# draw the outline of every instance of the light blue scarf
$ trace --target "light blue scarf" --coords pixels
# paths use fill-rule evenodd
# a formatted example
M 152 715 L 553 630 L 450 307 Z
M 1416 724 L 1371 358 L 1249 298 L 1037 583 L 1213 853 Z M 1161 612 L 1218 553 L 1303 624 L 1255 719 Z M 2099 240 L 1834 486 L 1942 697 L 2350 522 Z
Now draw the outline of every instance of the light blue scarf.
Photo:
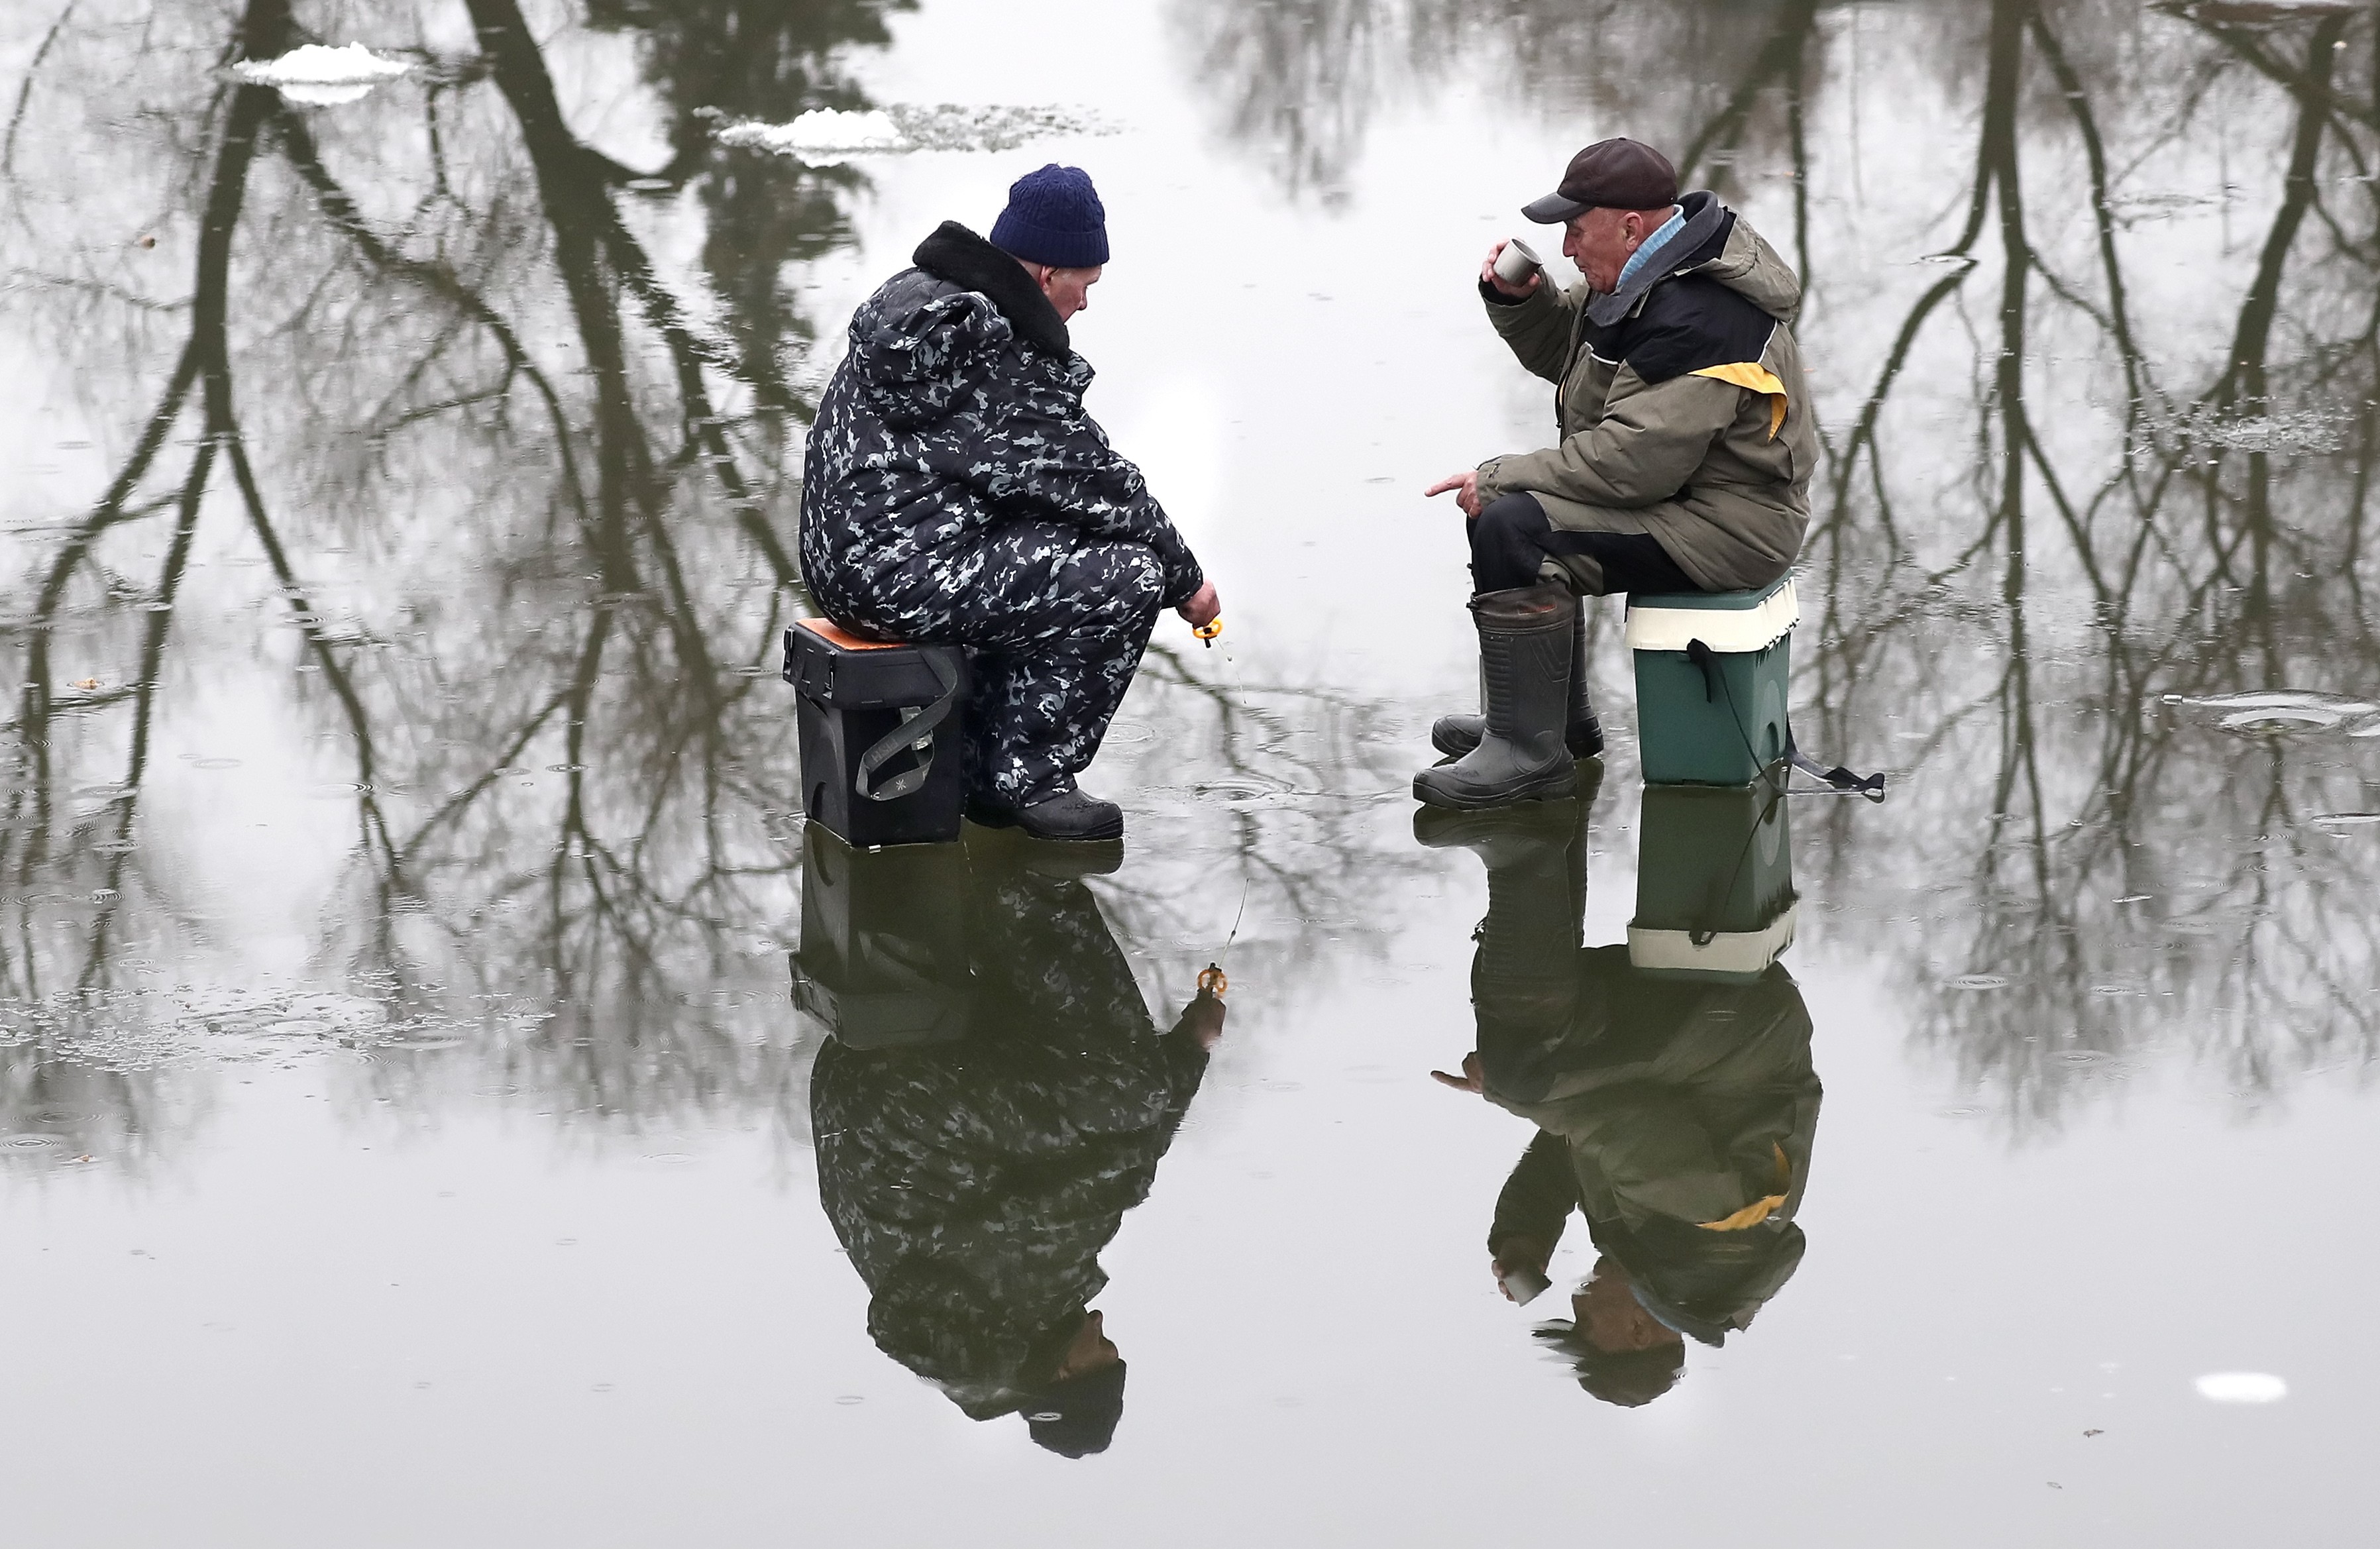
M 1637 248 L 1625 263 L 1615 284 L 1615 294 L 1626 288 L 1631 279 L 1657 255 L 1657 251 L 1677 236 L 1685 224 L 1685 213 L 1681 206 L 1672 214 L 1669 220 Z

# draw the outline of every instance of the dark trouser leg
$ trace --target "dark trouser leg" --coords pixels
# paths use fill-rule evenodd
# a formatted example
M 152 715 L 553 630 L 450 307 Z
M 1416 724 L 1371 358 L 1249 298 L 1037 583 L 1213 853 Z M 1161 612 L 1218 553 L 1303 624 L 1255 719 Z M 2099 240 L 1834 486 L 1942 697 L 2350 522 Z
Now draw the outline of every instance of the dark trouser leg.
M 1152 551 L 1135 543 L 1096 542 L 1076 546 L 1053 567 L 1048 584 L 1002 620 L 1003 638 L 977 645 L 969 651 L 975 684 L 966 742 L 970 790 L 1009 809 L 1028 806 L 1073 790 L 1074 777 L 1091 762 L 1134 675 L 1155 623 L 1162 584 L 1162 568 Z
M 1468 525 L 1475 591 L 1488 592 L 1535 586 L 1548 558 L 1587 560 L 1587 564 L 1565 567 L 1564 582 L 1592 596 L 1627 592 L 1692 592 L 1699 589 L 1650 534 L 1556 529 L 1536 497 L 1520 490 L 1491 501 Z

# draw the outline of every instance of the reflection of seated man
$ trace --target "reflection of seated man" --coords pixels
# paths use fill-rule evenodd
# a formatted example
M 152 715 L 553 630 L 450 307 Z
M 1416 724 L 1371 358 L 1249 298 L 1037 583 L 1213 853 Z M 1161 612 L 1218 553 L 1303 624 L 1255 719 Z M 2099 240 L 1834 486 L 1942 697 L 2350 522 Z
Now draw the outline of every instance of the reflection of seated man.
M 1115 454 L 1082 403 L 1093 371 L 1072 347 L 1066 321 L 1084 309 L 1109 257 L 1103 206 L 1083 171 L 1051 164 L 1017 181 L 990 239 L 946 221 L 853 316 L 848 353 L 823 394 L 807 445 L 801 525 L 802 571 L 820 607 L 840 625 L 868 637 L 966 646 L 975 684 L 965 724 L 969 817 L 1050 840 L 1108 840 L 1122 836 L 1121 810 L 1077 789 L 1075 777 L 1090 763 L 1133 677 L 1161 605 L 1204 625 L 1220 611 L 1214 588 L 1134 466 Z
M 1542 1330 L 1575 1355 L 1582 1386 L 1614 1403 L 1641 1404 L 1668 1390 L 1683 1368 L 1683 1335 L 1714 1346 L 1750 1321 L 1799 1266 L 1804 1238 L 1793 1220 L 1805 1180 L 1821 1094 L 1809 1052 L 1812 1025 L 1794 980 L 1778 964 L 1749 985 L 1658 978 L 1631 966 L 1625 946 L 1579 949 L 1574 829 L 1518 830 L 1510 818 L 1490 841 L 1469 840 L 1489 864 L 1490 908 L 1473 970 L 1477 1048 L 1442 1083 L 1479 1093 L 1540 1128 L 1500 1196 L 1488 1243 L 1500 1283 L 1539 1284 L 1573 1208 L 1584 1216 L 1599 1257 L 1591 1278 L 1572 1299 L 1573 1323 Z
M 1576 781 L 1571 759 L 1597 754 L 1603 741 L 1588 699 L 1579 596 L 1763 587 L 1784 575 L 1798 553 L 1808 521 L 1807 489 L 1820 447 L 1791 324 L 1801 281 L 1749 224 L 1707 191 L 1680 194 L 1675 168 L 1657 151 L 1630 139 L 1609 139 L 1579 151 L 1558 188 L 1523 211 L 1531 221 L 1565 225 L 1562 249 L 1585 278 L 1559 292 L 1541 271 L 1514 286 L 1494 273 L 1501 242 L 1482 266 L 1479 287 L 1490 321 L 1526 370 L 1557 385 L 1558 444 L 1499 457 L 1436 484 L 1427 493 L 1453 492 L 1467 521 L 1485 715 L 1441 717 L 1431 732 L 1439 751 L 1463 756 L 1415 777 L 1417 798 L 1458 809 L 1570 795 Z
M 822 1204 L 871 1294 L 868 1330 L 885 1352 L 935 1384 L 974 1420 L 1023 1411 L 1036 1443 L 1072 1458 L 1105 1450 L 1122 1410 L 1125 1366 L 1089 1303 L 1107 1283 L 1097 1257 L 1146 1192 L 1200 1081 L 1224 1019 L 1222 1002 L 1202 994 L 1161 1036 L 1089 891 L 1079 882 L 978 871 L 971 898 L 970 939 L 978 993 L 968 1035 L 954 1044 L 860 1051 L 829 1039 L 811 1076 Z

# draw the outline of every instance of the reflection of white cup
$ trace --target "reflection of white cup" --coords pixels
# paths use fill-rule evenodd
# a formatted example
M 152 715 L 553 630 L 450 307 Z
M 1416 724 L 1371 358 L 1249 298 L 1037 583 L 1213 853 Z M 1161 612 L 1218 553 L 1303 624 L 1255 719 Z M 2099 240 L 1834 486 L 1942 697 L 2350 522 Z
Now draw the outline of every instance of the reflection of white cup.
M 1543 270 L 1543 260 L 1524 241 L 1515 238 L 1507 241 L 1495 260 L 1494 272 L 1505 284 L 1516 289 L 1525 286 L 1530 275 Z
M 1549 1287 L 1550 1281 L 1544 1272 L 1524 1263 L 1505 1269 L 1501 1277 L 1501 1286 L 1516 1303 L 1524 1305 L 1533 1301 Z

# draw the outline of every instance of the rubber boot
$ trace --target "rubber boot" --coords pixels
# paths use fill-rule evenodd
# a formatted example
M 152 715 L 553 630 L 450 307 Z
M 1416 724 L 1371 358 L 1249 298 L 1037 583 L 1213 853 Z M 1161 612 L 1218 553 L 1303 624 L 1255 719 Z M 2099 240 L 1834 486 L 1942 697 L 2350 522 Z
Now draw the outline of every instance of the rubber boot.
M 1472 811 L 1523 801 L 1561 800 L 1575 795 L 1579 781 L 1563 736 L 1571 694 L 1571 651 L 1579 609 L 1578 599 L 1561 584 L 1543 583 L 1530 587 L 1480 594 L 1470 602 L 1479 637 L 1486 710 L 1486 733 L 1478 746 L 1459 760 L 1419 772 L 1413 786 L 1416 798 L 1431 805 Z
M 1582 607 L 1572 647 L 1572 703 L 1565 730 L 1565 742 L 1574 759 L 1597 757 L 1604 748 L 1604 737 L 1591 702 L 1586 653 L 1586 618 Z M 1451 715 L 1439 718 L 1431 728 L 1431 743 L 1440 753 L 1454 756 L 1465 755 L 1478 745 L 1486 721 L 1482 715 Z

